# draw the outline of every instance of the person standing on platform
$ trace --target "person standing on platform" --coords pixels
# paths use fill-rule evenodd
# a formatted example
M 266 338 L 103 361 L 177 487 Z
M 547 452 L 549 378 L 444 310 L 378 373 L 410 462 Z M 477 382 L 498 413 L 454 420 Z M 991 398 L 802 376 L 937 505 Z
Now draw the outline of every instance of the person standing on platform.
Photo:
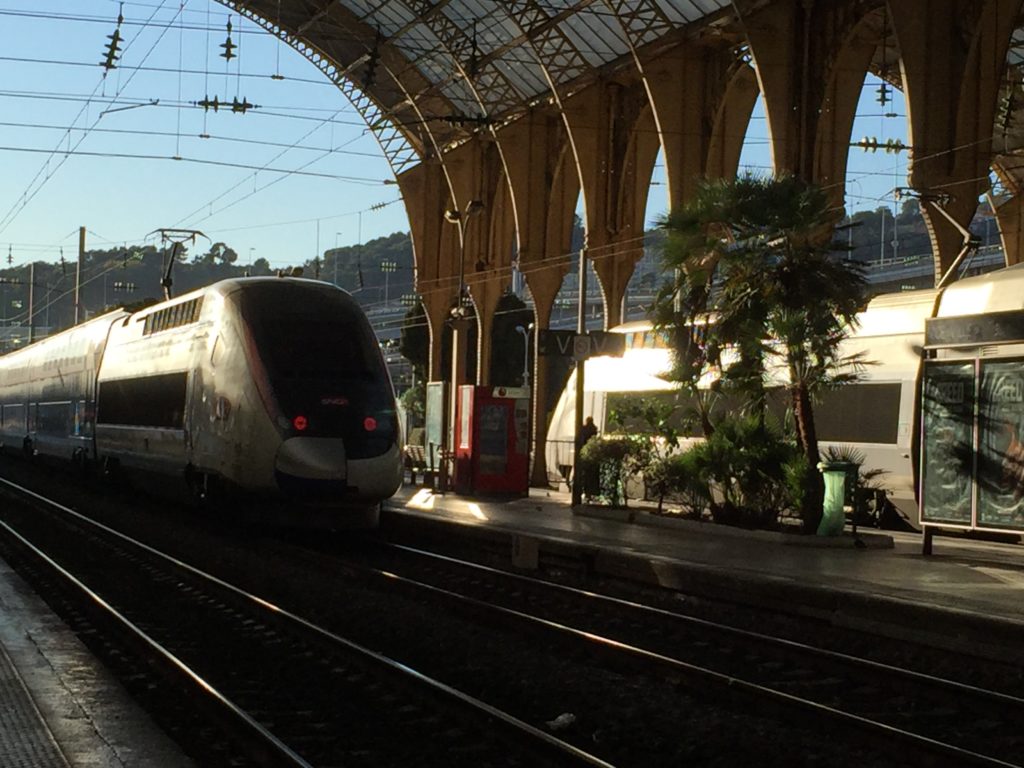
M 593 418 L 588 416 L 585 421 L 580 430 L 579 441 L 579 448 L 582 449 L 582 447 L 586 445 L 589 440 L 597 436 L 598 430 L 594 423 Z
M 589 441 L 597 436 L 598 430 L 592 417 L 588 416 L 580 429 L 579 437 L 576 454 L 576 463 L 582 470 L 580 477 L 582 494 L 588 498 L 597 494 L 599 482 L 599 466 L 581 466 L 579 456 L 582 449 Z

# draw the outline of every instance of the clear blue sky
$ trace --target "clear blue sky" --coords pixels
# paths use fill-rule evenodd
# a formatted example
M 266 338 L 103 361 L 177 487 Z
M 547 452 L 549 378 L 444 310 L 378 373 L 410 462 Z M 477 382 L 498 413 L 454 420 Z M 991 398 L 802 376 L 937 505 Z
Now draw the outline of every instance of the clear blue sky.
M 125 2 L 120 65 L 103 77 L 102 61 L 117 20 L 120 3 L 111 0 L 9 0 L 0 10 L 0 257 L 17 265 L 37 260 L 52 261 L 76 253 L 79 226 L 87 227 L 87 248 L 106 248 L 159 242 L 146 235 L 162 227 L 198 229 L 236 249 L 242 262 L 263 257 L 276 267 L 300 263 L 335 245 L 348 245 L 409 228 L 388 163 L 360 117 L 343 95 L 300 55 L 214 1 L 184 2 Z M 905 157 L 852 151 L 847 199 L 855 209 L 873 209 L 892 200 L 891 189 L 904 183 Z M 854 134 L 906 140 L 902 96 L 886 109 L 899 116 L 887 119 L 874 101 L 877 83 L 867 85 Z M 741 161 L 751 169 L 766 171 L 769 164 L 763 111 L 757 108 Z M 244 114 L 197 110 L 191 103 L 207 98 L 244 99 L 261 107 Z M 648 221 L 664 211 L 663 171 L 657 169 L 648 207 Z M 238 56 L 229 63 L 219 56 L 230 17 Z

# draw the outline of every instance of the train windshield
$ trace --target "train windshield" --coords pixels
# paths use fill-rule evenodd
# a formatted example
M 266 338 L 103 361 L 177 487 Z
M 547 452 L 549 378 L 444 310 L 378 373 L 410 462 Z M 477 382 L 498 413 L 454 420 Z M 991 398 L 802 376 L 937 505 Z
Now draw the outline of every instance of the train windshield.
M 349 458 L 379 455 L 397 438 L 393 393 L 375 335 L 358 306 L 343 293 L 285 281 L 249 285 L 238 297 L 241 312 L 250 330 L 255 349 L 283 414 L 301 434 L 312 437 L 344 437 Z

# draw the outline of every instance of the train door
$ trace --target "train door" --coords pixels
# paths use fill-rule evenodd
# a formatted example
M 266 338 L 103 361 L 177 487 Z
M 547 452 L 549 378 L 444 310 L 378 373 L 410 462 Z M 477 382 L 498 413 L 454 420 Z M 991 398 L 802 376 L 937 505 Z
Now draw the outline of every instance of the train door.
M 184 441 L 185 459 L 188 464 L 194 463 L 195 443 L 195 428 L 198 423 L 197 412 L 202 396 L 202 370 L 198 366 L 190 370 L 183 423 L 184 431 Z

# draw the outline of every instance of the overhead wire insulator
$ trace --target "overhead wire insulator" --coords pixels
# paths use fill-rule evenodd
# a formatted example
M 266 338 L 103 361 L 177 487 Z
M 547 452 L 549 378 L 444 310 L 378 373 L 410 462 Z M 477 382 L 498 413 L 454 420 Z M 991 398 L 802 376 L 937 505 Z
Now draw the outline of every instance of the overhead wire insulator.
M 877 151 L 878 147 L 878 141 L 876 137 L 869 137 L 865 136 L 859 141 L 854 143 L 853 145 L 862 149 L 866 152 L 870 152 L 873 153 Z
M 376 72 L 380 57 L 380 45 L 383 38 L 379 28 L 375 40 L 373 47 L 369 53 L 363 84 L 363 90 L 369 90 L 375 84 Z
M 219 46 L 223 49 L 223 53 L 218 54 L 228 62 L 237 55 L 233 52 L 237 47 L 233 42 L 231 37 L 232 25 L 229 17 L 226 27 L 227 31 L 226 41 Z
M 120 45 L 123 40 L 120 30 L 123 22 L 123 5 L 122 3 L 114 32 L 107 36 L 108 42 L 104 59 L 100 64 L 105 70 L 105 74 L 116 67 L 116 63 L 120 57 Z
M 859 141 L 850 145 L 863 149 L 864 151 L 873 153 L 880 149 L 889 154 L 897 154 L 903 151 L 911 148 L 898 139 L 888 139 L 884 143 L 880 143 L 877 137 L 865 137 Z
M 240 103 L 236 96 L 232 102 L 231 108 L 233 113 L 245 113 L 250 109 L 258 109 L 260 106 L 248 102 L 245 96 Z
M 883 106 L 887 105 L 891 100 L 891 88 L 887 82 L 883 80 L 880 83 L 876 91 L 878 95 L 876 99 L 879 104 Z
M 211 109 L 216 112 L 219 110 L 220 104 L 217 96 L 213 97 L 212 101 L 207 95 L 203 99 L 193 103 L 207 111 Z
M 471 42 L 472 46 L 468 66 L 468 73 L 470 77 L 475 79 L 479 73 L 479 68 L 480 50 L 477 43 L 476 26 L 476 19 L 474 19 L 472 25 L 472 37 Z

